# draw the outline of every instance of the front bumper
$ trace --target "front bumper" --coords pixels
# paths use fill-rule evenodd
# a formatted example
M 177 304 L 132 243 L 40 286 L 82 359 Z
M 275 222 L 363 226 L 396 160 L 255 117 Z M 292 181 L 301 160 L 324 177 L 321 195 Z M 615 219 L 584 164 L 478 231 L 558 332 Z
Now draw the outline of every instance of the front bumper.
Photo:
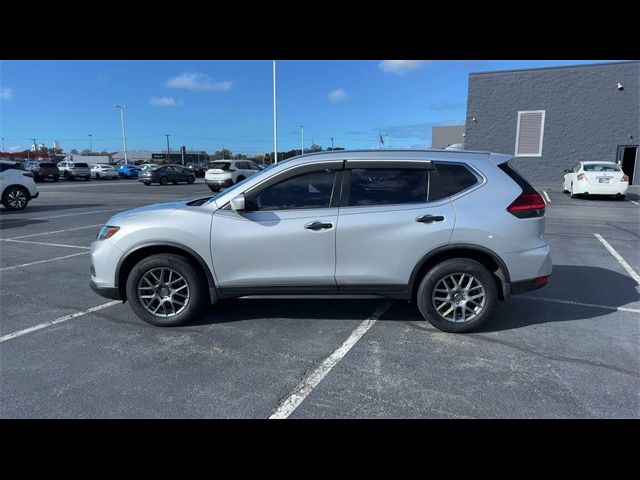
M 96 285 L 92 279 L 90 282 L 90 288 L 96 293 L 101 296 L 109 299 L 118 300 L 122 300 L 118 287 L 105 287 Z

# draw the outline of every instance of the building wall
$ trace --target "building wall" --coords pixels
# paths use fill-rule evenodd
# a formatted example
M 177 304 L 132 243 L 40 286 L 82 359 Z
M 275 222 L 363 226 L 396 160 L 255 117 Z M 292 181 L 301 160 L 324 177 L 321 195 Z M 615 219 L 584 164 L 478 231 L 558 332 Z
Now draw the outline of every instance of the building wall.
M 514 155 L 515 150 L 518 110 L 546 110 L 542 156 L 514 158 L 512 165 L 528 179 L 537 184 L 560 184 L 564 169 L 572 167 L 577 161 L 616 161 L 617 145 L 638 145 L 640 138 L 640 62 L 621 63 L 545 69 L 471 74 L 469 78 L 465 146 L 469 150 L 485 150 Z M 618 82 L 625 86 L 622 92 L 617 89 Z
M 463 135 L 465 132 L 465 125 L 451 125 L 447 126 L 436 126 L 432 127 L 432 148 L 445 148 L 454 144 L 461 144 L 464 146 L 465 137 Z

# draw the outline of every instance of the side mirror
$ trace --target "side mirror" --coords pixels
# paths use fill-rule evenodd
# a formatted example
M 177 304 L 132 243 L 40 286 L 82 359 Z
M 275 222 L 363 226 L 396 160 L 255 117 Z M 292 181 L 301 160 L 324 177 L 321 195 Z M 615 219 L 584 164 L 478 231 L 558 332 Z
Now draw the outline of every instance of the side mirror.
M 230 204 L 231 209 L 236 212 L 240 212 L 245 210 L 245 199 L 244 195 L 239 195 L 231 199 Z

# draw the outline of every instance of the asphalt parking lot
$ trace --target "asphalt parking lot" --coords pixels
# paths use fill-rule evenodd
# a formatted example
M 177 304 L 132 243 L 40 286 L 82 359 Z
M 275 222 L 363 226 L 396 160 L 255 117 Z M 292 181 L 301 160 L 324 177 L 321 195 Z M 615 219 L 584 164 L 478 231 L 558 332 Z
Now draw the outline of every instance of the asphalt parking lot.
M 201 178 L 193 185 L 144 186 L 133 180 L 39 183 L 40 196 L 21 212 L 0 211 L 0 338 L 0 418 L 266 418 L 284 411 L 292 418 L 640 418 L 640 188 L 632 187 L 625 202 L 608 199 L 571 199 L 557 187 L 538 186 L 548 200 L 546 237 L 552 248 L 554 270 L 550 284 L 541 290 L 513 297 L 499 307 L 496 318 L 480 332 L 463 335 L 442 333 L 423 320 L 413 304 L 376 298 L 344 299 L 240 299 L 222 302 L 208 310 L 194 325 L 167 329 L 154 328 L 136 317 L 128 306 L 99 297 L 89 287 L 89 247 L 101 226 L 118 211 L 152 203 L 211 194 Z

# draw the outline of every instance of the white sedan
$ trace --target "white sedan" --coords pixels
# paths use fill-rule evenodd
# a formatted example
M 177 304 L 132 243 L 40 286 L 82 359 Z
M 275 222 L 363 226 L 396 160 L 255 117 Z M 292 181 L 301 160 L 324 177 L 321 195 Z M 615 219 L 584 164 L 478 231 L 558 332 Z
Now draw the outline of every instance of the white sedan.
M 563 193 L 570 193 L 572 198 L 578 195 L 614 195 L 621 200 L 625 198 L 629 184 L 629 178 L 621 169 L 617 163 L 611 162 L 586 161 L 577 163 L 571 170 L 565 170 L 563 185 Z
M 102 179 L 118 179 L 118 172 L 113 166 L 104 164 L 94 164 L 90 166 L 91 174 L 91 178 Z

